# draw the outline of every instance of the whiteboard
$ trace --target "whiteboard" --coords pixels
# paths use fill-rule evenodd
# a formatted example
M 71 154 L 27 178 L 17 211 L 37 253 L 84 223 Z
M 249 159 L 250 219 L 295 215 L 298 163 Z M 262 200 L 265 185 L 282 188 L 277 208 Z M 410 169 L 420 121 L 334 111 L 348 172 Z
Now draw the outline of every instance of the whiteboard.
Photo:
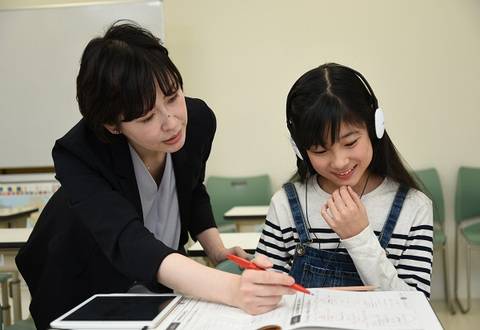
M 158 37 L 164 40 L 163 1 L 119 1 L 107 3 L 66 5 L 13 10 L 0 10 L 0 168 L 9 167 L 50 166 L 54 163 L 51 158 L 51 150 L 56 139 L 60 138 L 81 118 L 76 101 L 76 87 L 75 80 L 78 73 L 81 55 L 88 41 L 97 36 L 101 36 L 112 23 L 119 19 L 131 19 L 153 32 Z

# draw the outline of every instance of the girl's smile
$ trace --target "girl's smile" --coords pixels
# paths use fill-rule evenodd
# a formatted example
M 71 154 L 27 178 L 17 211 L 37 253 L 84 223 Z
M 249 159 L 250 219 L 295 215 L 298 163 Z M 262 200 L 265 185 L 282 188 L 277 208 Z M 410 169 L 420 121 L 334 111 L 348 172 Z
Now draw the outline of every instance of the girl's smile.
M 362 189 L 368 174 L 368 169 L 373 157 L 373 150 L 367 130 L 365 126 L 355 126 L 341 122 L 338 139 L 332 144 L 331 143 L 325 146 L 313 146 L 306 151 L 313 168 L 319 176 L 318 179 L 319 184 L 326 192 L 331 193 L 342 186 L 351 186 L 358 194 Z M 325 136 L 330 136 L 328 131 Z
M 335 175 L 341 180 L 347 180 L 351 178 L 354 174 L 354 172 L 357 167 L 357 165 L 354 165 L 353 167 L 345 171 L 339 172 L 334 172 L 334 176 Z

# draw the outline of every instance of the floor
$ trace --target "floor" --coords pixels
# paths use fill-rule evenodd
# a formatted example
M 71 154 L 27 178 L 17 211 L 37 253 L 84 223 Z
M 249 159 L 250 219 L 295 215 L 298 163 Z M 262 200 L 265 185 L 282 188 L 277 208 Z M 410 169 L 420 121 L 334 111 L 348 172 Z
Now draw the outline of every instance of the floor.
M 455 315 L 450 314 L 446 303 L 442 300 L 432 300 L 431 305 L 432 303 L 433 308 L 445 329 L 446 330 L 475 330 L 480 328 L 480 299 L 473 299 L 472 302 L 472 306 L 470 311 L 466 314 L 462 314 L 458 309 Z

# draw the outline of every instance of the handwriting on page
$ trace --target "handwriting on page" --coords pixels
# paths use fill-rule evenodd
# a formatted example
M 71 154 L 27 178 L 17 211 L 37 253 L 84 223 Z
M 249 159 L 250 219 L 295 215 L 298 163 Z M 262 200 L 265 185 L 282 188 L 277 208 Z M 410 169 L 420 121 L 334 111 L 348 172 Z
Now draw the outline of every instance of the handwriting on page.
M 292 315 L 290 321 L 291 327 L 300 326 L 326 326 L 333 327 L 359 329 L 391 329 L 420 328 L 416 321 L 414 312 L 408 305 L 407 297 L 387 296 L 381 298 L 364 293 L 359 295 L 333 293 L 327 290 L 315 291 L 315 296 L 296 295 Z M 400 293 L 393 293 L 394 296 Z

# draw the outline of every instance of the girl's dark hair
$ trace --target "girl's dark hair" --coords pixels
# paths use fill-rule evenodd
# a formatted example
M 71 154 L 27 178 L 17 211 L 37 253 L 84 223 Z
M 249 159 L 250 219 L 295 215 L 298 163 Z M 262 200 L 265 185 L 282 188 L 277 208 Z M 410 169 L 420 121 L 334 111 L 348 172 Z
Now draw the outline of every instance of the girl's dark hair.
M 331 145 L 338 140 L 340 132 L 340 126 L 342 122 L 359 127 L 366 127 L 373 149 L 373 157 L 368 169 L 372 173 L 385 177 L 389 177 L 401 184 L 420 190 L 417 184 L 405 167 L 398 152 L 386 132 L 381 139 L 377 138 L 375 131 L 375 111 L 378 106 L 377 100 L 371 88 L 365 78 L 358 72 L 348 67 L 333 63 L 327 63 L 307 72 L 296 81 L 288 94 L 286 107 L 287 125 L 293 139 L 302 154 L 304 161 L 297 157 L 297 173 L 301 180 L 305 182 L 310 174 L 315 172 L 305 151 L 315 145 L 325 146 L 328 131 Z
M 169 58 L 167 49 L 160 44 L 160 40 L 150 32 L 131 21 L 118 21 L 112 24 L 103 37 L 94 38 L 87 45 L 82 55 L 79 73 L 77 77 L 77 99 L 81 113 L 87 124 L 101 140 L 108 142 L 111 136 L 104 127 L 105 124 L 118 124 L 120 120 L 125 121 L 130 121 L 142 116 L 153 108 L 156 100 L 156 86 L 158 86 L 166 96 L 173 95 L 179 88 L 183 90 L 183 83 L 182 78 L 178 70 Z

